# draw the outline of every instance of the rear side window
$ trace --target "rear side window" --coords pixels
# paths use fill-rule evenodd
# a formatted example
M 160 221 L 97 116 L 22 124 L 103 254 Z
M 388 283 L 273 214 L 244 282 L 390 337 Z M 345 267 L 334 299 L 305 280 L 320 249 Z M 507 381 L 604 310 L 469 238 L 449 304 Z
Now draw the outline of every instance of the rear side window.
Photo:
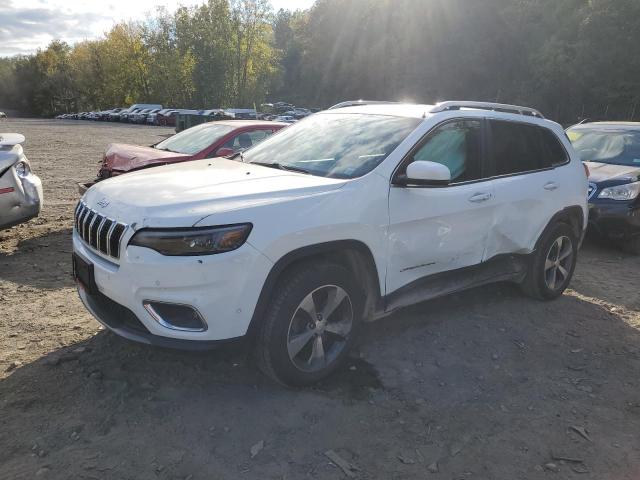
M 555 134 L 549 129 L 538 127 L 542 135 L 542 139 L 548 155 L 550 156 L 550 161 L 552 166 L 559 166 L 568 162 L 569 160 L 565 149 Z
M 506 175 L 545 169 L 564 163 L 566 159 L 566 154 L 553 133 L 543 128 L 529 124 L 491 120 L 492 160 L 495 175 Z

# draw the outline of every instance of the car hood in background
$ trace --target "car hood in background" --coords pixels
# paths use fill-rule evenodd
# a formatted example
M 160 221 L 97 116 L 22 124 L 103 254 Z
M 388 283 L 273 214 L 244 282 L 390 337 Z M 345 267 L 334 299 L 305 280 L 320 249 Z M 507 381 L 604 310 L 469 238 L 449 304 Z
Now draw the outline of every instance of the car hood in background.
M 293 200 L 297 198 L 326 193 L 340 188 L 346 181 L 297 173 L 220 158 L 189 162 L 178 165 L 168 165 L 112 178 L 98 183 L 87 191 L 83 200 L 89 207 L 107 216 L 131 225 L 136 224 L 134 228 L 190 226 L 207 216 L 262 205 Z
M 636 166 L 630 166 L 610 164 L 598 162 L 584 162 L 588 167 L 590 172 L 589 181 L 594 183 L 598 183 L 608 181 L 637 181 L 640 177 L 640 165 Z
M 183 154 L 156 149 L 152 147 L 139 146 L 124 144 L 110 144 L 105 154 L 105 161 L 102 168 L 111 171 L 126 172 L 137 169 L 156 164 L 162 164 L 188 160 L 193 157 L 191 155 Z

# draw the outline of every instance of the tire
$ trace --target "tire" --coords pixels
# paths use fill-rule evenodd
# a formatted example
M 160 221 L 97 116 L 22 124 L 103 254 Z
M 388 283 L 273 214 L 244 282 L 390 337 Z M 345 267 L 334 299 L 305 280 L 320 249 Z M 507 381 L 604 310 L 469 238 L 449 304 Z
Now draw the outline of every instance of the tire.
M 569 285 L 575 269 L 577 257 L 578 240 L 572 227 L 567 224 L 559 222 L 546 230 L 541 237 L 528 269 L 527 275 L 521 287 L 524 293 L 531 297 L 542 300 L 552 300 L 561 296 Z
M 281 384 L 294 387 L 311 385 L 328 376 L 343 363 L 357 336 L 362 320 L 364 296 L 353 275 L 344 267 L 332 263 L 309 262 L 286 272 L 277 285 L 256 338 L 255 353 L 258 366 L 265 374 Z

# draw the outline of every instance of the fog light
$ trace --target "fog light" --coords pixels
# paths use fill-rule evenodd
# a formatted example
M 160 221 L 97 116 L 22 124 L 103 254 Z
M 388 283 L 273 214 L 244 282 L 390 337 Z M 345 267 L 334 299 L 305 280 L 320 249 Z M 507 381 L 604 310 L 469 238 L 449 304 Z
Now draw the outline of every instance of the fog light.
M 152 301 L 144 301 L 143 306 L 158 323 L 163 326 L 170 329 L 182 331 L 197 332 L 202 332 L 207 330 L 207 325 L 199 313 L 195 308 L 185 305 Z

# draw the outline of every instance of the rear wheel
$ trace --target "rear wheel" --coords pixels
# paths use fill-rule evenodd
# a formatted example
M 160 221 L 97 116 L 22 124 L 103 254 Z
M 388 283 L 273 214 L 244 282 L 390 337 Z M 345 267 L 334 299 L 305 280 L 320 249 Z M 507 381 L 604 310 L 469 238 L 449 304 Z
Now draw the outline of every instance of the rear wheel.
M 578 241 L 572 228 L 564 223 L 557 223 L 544 233 L 532 260 L 527 275 L 522 285 L 523 292 L 535 298 L 546 300 L 551 300 L 561 296 L 569 284 L 573 275 L 577 258 L 577 249 Z
M 361 321 L 363 298 L 356 281 L 348 270 L 338 265 L 331 264 L 309 263 L 290 271 L 279 283 L 274 297 L 268 307 L 256 342 L 256 355 L 260 369 L 275 380 L 286 385 L 299 386 L 312 384 L 332 373 L 345 359 L 354 341 Z

